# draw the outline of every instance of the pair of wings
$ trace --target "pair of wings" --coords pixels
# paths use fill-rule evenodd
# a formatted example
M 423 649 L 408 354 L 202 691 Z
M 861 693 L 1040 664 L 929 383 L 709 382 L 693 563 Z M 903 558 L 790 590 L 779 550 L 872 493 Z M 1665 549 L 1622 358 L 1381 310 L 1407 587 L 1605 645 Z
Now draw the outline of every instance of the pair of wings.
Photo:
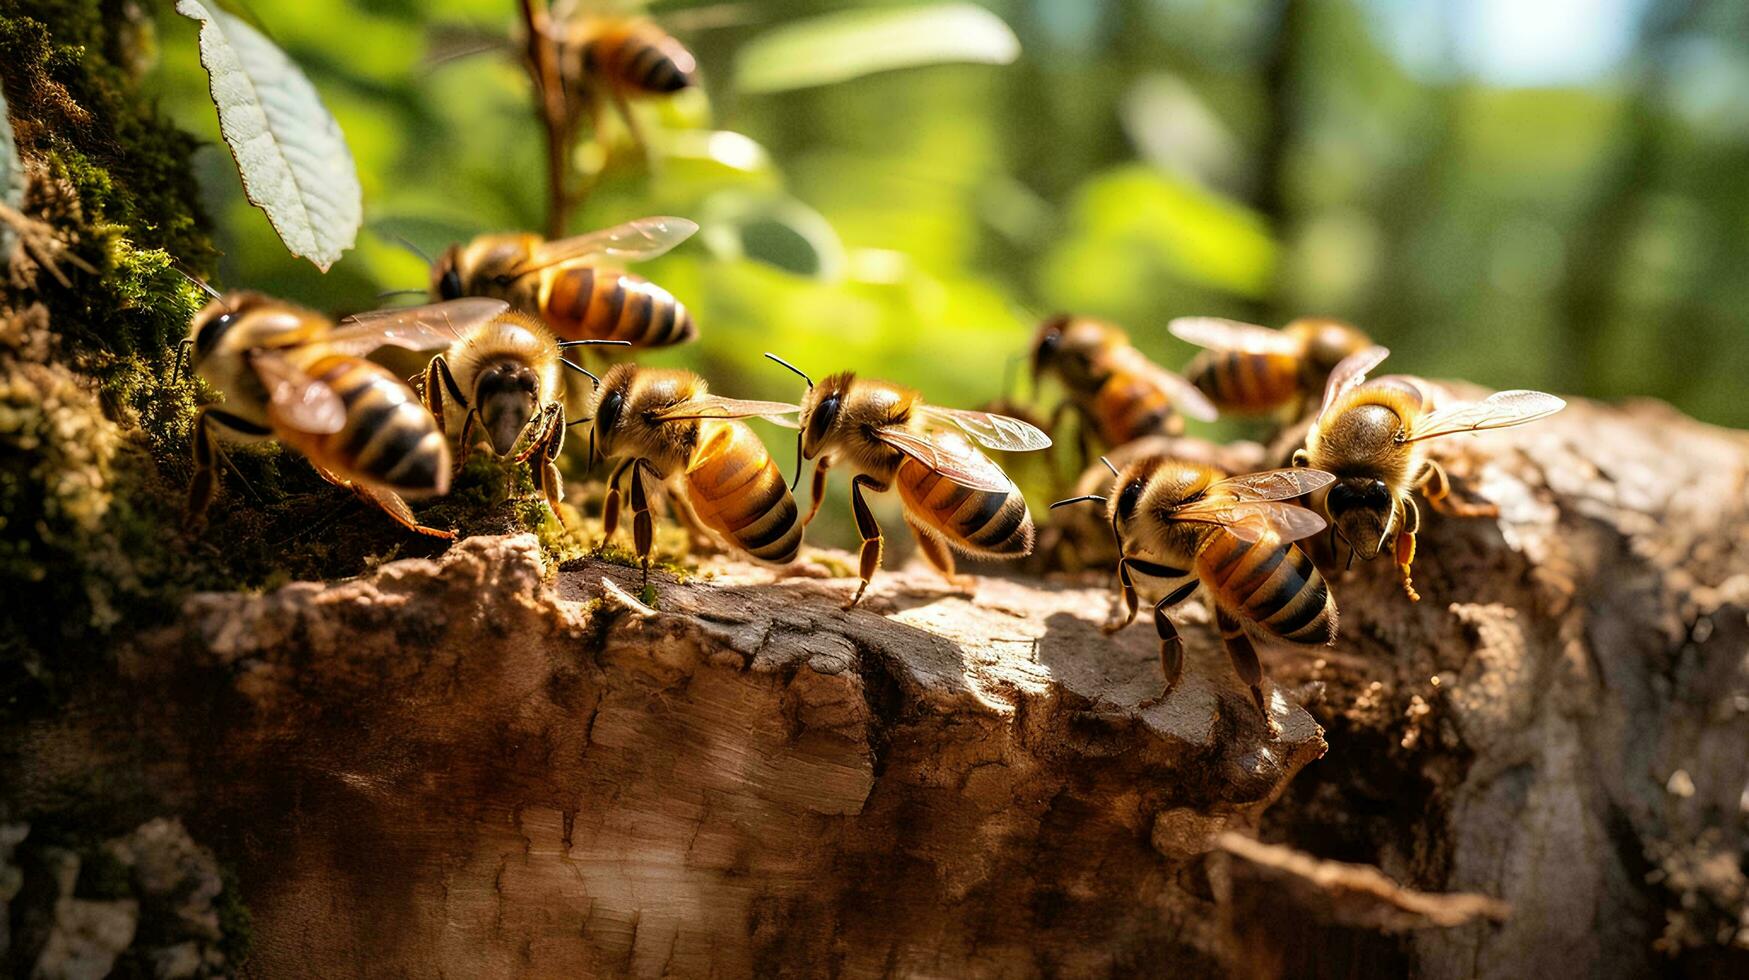
M 1259 541 L 1269 532 L 1284 543 L 1312 536 L 1327 527 L 1326 521 L 1312 510 L 1282 502 L 1328 486 L 1335 481 L 1334 475 L 1318 470 L 1297 467 L 1264 471 L 1230 478 L 1210 486 L 1200 497 L 1171 511 L 1168 519 L 1220 527 L 1242 540 Z
M 1286 332 L 1254 324 L 1215 317 L 1179 317 L 1169 322 L 1168 331 L 1180 339 L 1205 349 L 1253 354 L 1272 354 L 1298 357 L 1302 349 L 1301 341 Z
M 1566 406 L 1564 400 L 1549 394 L 1527 390 L 1508 390 L 1497 392 L 1478 402 L 1462 403 L 1435 410 L 1411 423 L 1404 442 L 1416 442 L 1460 433 L 1484 431 L 1520 425 L 1552 415 Z M 1329 377 L 1317 424 L 1322 424 L 1333 406 L 1348 392 L 1365 381 L 1367 374 L 1390 354 L 1389 350 L 1381 346 L 1374 346 L 1349 356 L 1337 365 Z
M 700 226 L 688 219 L 669 216 L 655 216 L 637 219 L 612 227 L 567 238 L 543 242 L 531 250 L 528 256 L 505 273 L 514 277 L 558 266 L 588 266 L 606 261 L 633 262 L 656 258 L 666 253 L 695 234 Z
M 973 445 L 973 441 L 988 448 L 1007 451 L 1029 451 L 1047 448 L 1052 442 L 1044 432 L 1026 422 L 1007 416 L 970 410 L 951 409 L 925 405 L 915 411 L 921 425 L 916 429 L 893 426 L 874 430 L 874 438 L 925 465 L 952 482 L 975 490 L 1006 492 L 1014 485 L 1004 472 Z M 675 405 L 658 417 L 664 421 L 698 419 L 759 417 L 789 429 L 798 427 L 790 417 L 799 411 L 799 406 L 790 403 L 740 400 L 708 395 Z
M 311 345 L 326 353 L 362 357 L 387 345 L 417 351 L 445 348 L 474 327 L 492 320 L 509 309 L 508 304 L 497 299 L 465 298 L 424 306 L 378 310 L 346 318 Z M 263 349 L 252 351 L 249 362 L 267 389 L 269 415 L 278 424 L 300 432 L 321 435 L 341 431 L 347 414 L 341 398 L 328 385 L 304 371 L 285 350 Z

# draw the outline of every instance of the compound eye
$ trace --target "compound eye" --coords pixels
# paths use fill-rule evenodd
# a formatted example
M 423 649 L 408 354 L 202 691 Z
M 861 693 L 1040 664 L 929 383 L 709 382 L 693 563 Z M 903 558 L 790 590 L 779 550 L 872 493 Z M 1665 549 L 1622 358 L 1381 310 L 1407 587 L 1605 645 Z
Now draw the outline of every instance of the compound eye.
M 236 313 L 227 310 L 211 318 L 196 332 L 194 345 L 196 360 L 204 359 L 217 345 L 220 339 L 236 322 Z
M 1116 511 L 1120 519 L 1127 521 L 1131 518 L 1138 504 L 1145 486 L 1144 481 L 1137 479 L 1127 484 L 1120 495 L 1117 502 Z
M 445 300 L 452 300 L 462 297 L 463 293 L 462 283 L 458 272 L 453 268 L 446 271 L 441 278 L 439 286 L 440 296 Z
M 809 440 L 816 442 L 823 438 L 835 421 L 840 409 L 840 395 L 832 394 L 822 399 L 814 411 L 809 421 Z
M 623 395 L 617 391 L 611 391 L 603 398 L 596 416 L 596 426 L 603 430 L 612 429 L 616 424 L 623 405 Z

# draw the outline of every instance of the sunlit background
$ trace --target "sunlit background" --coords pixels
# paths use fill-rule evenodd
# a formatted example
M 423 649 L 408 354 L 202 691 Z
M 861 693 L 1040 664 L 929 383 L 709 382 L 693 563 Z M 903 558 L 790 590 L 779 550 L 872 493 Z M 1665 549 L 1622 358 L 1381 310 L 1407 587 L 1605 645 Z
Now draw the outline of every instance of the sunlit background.
M 759 62 L 757 38 L 820 13 L 892 5 L 756 0 L 727 7 L 654 6 L 700 58 L 707 95 L 648 110 L 662 164 L 652 173 L 629 146 L 613 150 L 574 230 L 662 212 L 694 217 L 705 231 L 674 254 L 640 268 L 690 304 L 703 331 L 698 344 L 646 358 L 703 370 L 726 395 L 794 398 L 796 380 L 758 357 L 775 349 L 817 375 L 845 367 L 913 384 L 940 403 L 974 406 L 1000 394 L 1005 358 L 1025 345 L 1037 315 L 1063 309 L 1112 317 L 1166 366 L 1180 367 L 1192 351 L 1163 330 L 1171 316 L 1208 312 L 1276 324 L 1309 312 L 1349 318 L 1394 349 L 1396 370 L 1603 397 L 1657 395 L 1708 421 L 1747 426 L 1749 257 L 1749 4 L 1629 0 L 1038 0 L 987 3 L 1021 40 L 1014 64 L 916 67 L 790 91 L 754 92 L 796 65 Z M 225 284 L 256 286 L 336 311 L 373 307 L 381 290 L 426 284 L 425 265 L 389 236 L 398 233 L 430 251 L 477 233 L 543 224 L 543 153 L 522 68 L 502 53 L 431 63 L 460 44 L 455 24 L 506 34 L 516 18 L 511 0 L 307 0 L 254 6 L 261 23 L 310 75 L 345 129 L 364 183 L 367 226 L 356 248 L 325 277 L 287 254 L 252 207 L 221 144 L 187 21 L 165 17 L 158 84 L 166 111 L 214 144 L 201 153 L 202 177 L 223 250 Z M 786 466 L 791 449 L 768 429 Z

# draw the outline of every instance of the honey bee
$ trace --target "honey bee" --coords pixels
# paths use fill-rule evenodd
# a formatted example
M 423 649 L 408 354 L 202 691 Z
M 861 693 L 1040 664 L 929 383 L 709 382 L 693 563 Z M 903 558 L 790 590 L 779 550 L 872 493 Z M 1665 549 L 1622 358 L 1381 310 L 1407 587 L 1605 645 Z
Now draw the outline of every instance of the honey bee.
M 800 406 L 796 482 L 804 461 L 818 459 L 812 481 L 813 500 L 804 525 L 818 513 L 829 467 L 842 458 L 856 474 L 851 480 L 853 511 L 861 539 L 859 588 L 845 608 L 858 604 L 882 561 L 883 535 L 863 495 L 897 488 L 909 523 L 927 560 L 951 580 L 955 567 L 952 551 L 988 558 L 1021 558 L 1032 552 L 1034 526 L 1024 498 L 1011 479 L 976 446 L 1021 452 L 1048 448 L 1051 440 L 1036 427 L 1006 416 L 926 405 L 916 391 L 882 381 L 859 379 L 849 372 L 832 375 L 816 385 L 803 372 L 772 354 L 766 356 L 802 377 L 808 387 Z
M 698 226 L 685 218 L 651 217 L 552 242 L 530 233 L 489 234 L 448 248 L 432 266 L 431 293 L 443 301 L 471 295 L 502 299 L 521 312 L 540 318 L 560 340 L 618 340 L 636 348 L 662 347 L 691 341 L 698 331 L 691 314 L 670 292 L 645 278 L 619 268 L 618 263 L 651 259 L 666 253 L 692 235 Z
M 1280 330 L 1213 317 L 1189 317 L 1172 320 L 1167 329 L 1181 339 L 1206 349 L 1188 365 L 1184 375 L 1222 411 L 1261 415 L 1291 406 L 1295 419 L 1302 415 L 1309 400 L 1321 392 L 1331 371 L 1344 358 L 1372 345 L 1368 337 L 1352 325 L 1331 318 L 1313 317 L 1296 319 Z
M 615 534 L 621 505 L 620 482 L 629 475 L 634 542 L 647 585 L 653 539 L 652 501 L 663 485 L 679 492 L 671 496 L 682 519 L 696 527 L 702 525 L 755 559 L 776 564 L 790 563 L 799 552 L 803 529 L 793 494 L 767 449 L 743 419 L 759 417 L 787 426 L 797 407 L 783 403 L 736 400 L 709 395 L 704 379 L 686 370 L 641 368 L 624 362 L 613 367 L 602 378 L 592 405 L 591 454 L 619 460 L 608 479 L 604 513 L 604 540 Z
M 1134 621 L 1139 607 L 1137 577 L 1152 583 L 1147 594 L 1160 596 L 1152 607 L 1166 686 L 1155 702 L 1168 696 L 1182 674 L 1183 640 L 1165 612 L 1203 588 L 1214 607 L 1216 621 L 1236 674 L 1249 686 L 1258 711 L 1269 720 L 1261 688 L 1262 671 L 1249 630 L 1295 644 L 1328 645 L 1335 641 L 1338 612 L 1325 582 L 1306 553 L 1293 542 L 1320 532 L 1326 522 L 1310 510 L 1281 502 L 1331 484 L 1332 475 L 1309 469 L 1280 469 L 1229 478 L 1212 466 L 1154 455 L 1111 470 L 1115 479 L 1107 495 L 1091 494 L 1056 502 L 1053 508 L 1084 501 L 1103 502 L 1120 551 L 1117 567 L 1127 617 L 1106 627 L 1112 633 Z
M 696 58 L 682 43 L 648 18 L 588 14 L 573 19 L 561 29 L 557 41 L 561 74 L 571 105 L 588 109 L 593 117 L 597 134 L 601 131 L 603 96 L 611 100 L 635 143 L 648 147 L 629 105 L 630 100 L 668 96 L 698 84 Z
M 1117 326 L 1094 318 L 1061 314 L 1043 321 L 1032 344 L 1034 390 L 1045 375 L 1056 376 L 1069 397 L 1052 412 L 1052 431 L 1064 411 L 1072 407 L 1082 419 L 1081 446 L 1084 463 L 1092 461 L 1086 440 L 1089 427 L 1103 448 L 1111 449 L 1148 435 L 1178 435 L 1184 430 L 1182 415 L 1209 422 L 1217 417 L 1216 410 L 1203 393 L 1179 376 L 1155 364 L 1131 344 L 1126 333 Z
M 1410 574 L 1421 517 L 1410 491 L 1420 490 L 1435 509 L 1456 516 L 1496 516 L 1494 505 L 1457 500 L 1445 469 L 1428 456 L 1425 442 L 1439 437 L 1520 425 L 1554 414 L 1566 405 L 1562 398 L 1524 389 L 1498 392 L 1479 402 L 1446 405 L 1450 398 L 1429 382 L 1400 374 L 1367 381 L 1366 374 L 1389 354 L 1384 347 L 1373 347 L 1344 359 L 1330 375 L 1321 409 L 1308 434 L 1305 447 L 1294 454 L 1294 462 L 1334 473 L 1336 482 L 1311 501 L 1329 520 L 1333 534 L 1364 560 L 1371 560 L 1391 541 L 1405 591 L 1411 601 L 1419 601 Z
M 203 515 L 216 489 L 216 465 L 224 456 L 218 440 L 241 442 L 275 439 L 303 454 L 326 480 L 352 490 L 410 530 L 444 539 L 455 535 L 417 522 L 403 497 L 429 497 L 448 493 L 452 461 L 445 436 L 410 388 L 386 369 L 363 358 L 363 354 L 387 345 L 419 350 L 447 345 L 457 328 L 504 311 L 501 301 L 473 300 L 373 313 L 344 321 L 338 326 L 313 311 L 254 292 L 218 293 L 193 319 L 185 349 L 192 349 L 195 372 L 225 396 L 224 407 L 205 406 L 197 414 L 193 428 L 194 475 L 189 492 L 187 517 L 191 523 Z
M 448 433 L 460 426 L 459 448 L 464 457 L 472 449 L 475 424 L 484 429 L 491 451 L 501 459 L 509 457 L 527 434 L 527 446 L 515 457 L 518 464 L 537 457 L 537 482 L 555 518 L 564 524 L 558 505 L 563 495 L 563 482 L 556 465 L 567 426 L 564 418 L 561 367 L 567 367 L 597 381 L 593 374 L 562 356 L 563 349 L 590 344 L 620 344 L 624 341 L 557 341 L 539 320 L 506 307 L 495 316 L 459 333 L 444 352 L 433 356 L 424 374 L 422 402 Z

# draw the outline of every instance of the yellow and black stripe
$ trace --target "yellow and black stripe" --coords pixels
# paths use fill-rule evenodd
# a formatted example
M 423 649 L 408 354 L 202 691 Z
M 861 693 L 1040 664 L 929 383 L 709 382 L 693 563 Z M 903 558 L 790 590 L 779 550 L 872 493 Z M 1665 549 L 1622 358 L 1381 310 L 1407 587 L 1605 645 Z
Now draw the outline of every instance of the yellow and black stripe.
M 582 69 L 586 76 L 603 80 L 623 90 L 650 95 L 671 94 L 696 84 L 696 62 L 692 55 L 680 42 L 651 22 L 628 20 L 603 25 L 583 46 L 581 54 Z
M 447 443 L 432 414 L 419 404 L 413 391 L 386 369 L 362 358 L 329 354 L 308 366 L 308 372 L 339 395 L 346 408 L 346 421 L 340 431 L 331 434 L 285 433 L 285 437 L 317 464 L 340 477 L 414 497 L 443 493 L 448 487 L 450 460 Z
M 780 565 L 796 559 L 804 532 L 798 509 L 783 473 L 752 429 L 740 420 L 708 420 L 700 424 L 700 443 L 685 471 L 689 502 L 700 521 L 755 558 Z
M 691 341 L 697 334 L 697 326 L 683 304 L 667 290 L 638 275 L 616 269 L 587 267 L 567 267 L 548 270 L 545 302 L 541 305 L 547 323 L 562 340 L 623 340 L 638 348 L 662 347 Z
M 1260 541 L 1248 541 L 1226 533 L 1214 534 L 1197 557 L 1198 575 L 1215 597 L 1218 605 L 1243 612 L 1245 617 L 1281 639 L 1294 643 L 1323 645 L 1334 641 L 1336 626 L 1336 608 L 1327 586 L 1307 554 L 1294 543 L 1284 544 L 1267 535 Z
M 1302 369 L 1300 360 L 1286 354 L 1212 350 L 1199 353 L 1185 369 L 1185 377 L 1220 409 L 1253 412 L 1269 411 L 1288 403 L 1300 394 Z
M 1097 420 L 1101 439 L 1109 446 L 1120 446 L 1146 436 L 1159 434 L 1174 435 L 1182 433 L 1184 426 L 1182 418 L 1175 412 L 1171 399 L 1159 386 L 1140 376 L 1123 371 L 1115 371 L 1101 384 L 1096 395 L 1096 406 L 1091 416 Z
M 895 482 L 909 514 L 936 531 L 950 544 L 966 553 L 995 556 L 1023 556 L 1031 552 L 1034 541 L 1034 526 L 1023 496 L 1012 486 L 1008 492 L 971 489 L 942 477 L 939 472 L 908 457 L 898 470 Z

